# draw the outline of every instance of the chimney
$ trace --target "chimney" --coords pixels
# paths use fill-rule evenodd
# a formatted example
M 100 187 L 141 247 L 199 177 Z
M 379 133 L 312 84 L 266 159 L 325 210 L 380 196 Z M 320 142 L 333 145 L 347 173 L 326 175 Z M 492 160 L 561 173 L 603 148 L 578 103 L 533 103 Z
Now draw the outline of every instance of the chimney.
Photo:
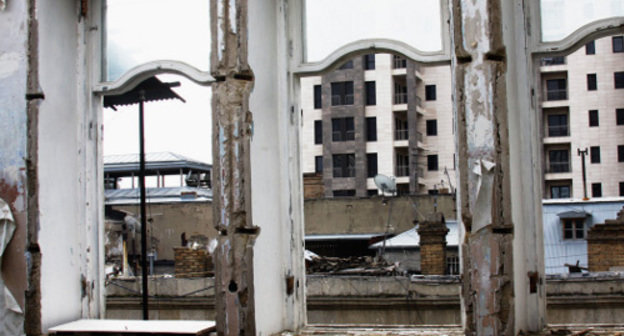
M 431 215 L 423 222 L 419 226 L 417 230 L 420 237 L 421 271 L 422 275 L 441 275 L 445 274 L 446 267 L 446 236 L 449 231 L 445 224 L 444 216 L 439 211 Z
M 624 207 L 619 211 L 616 220 L 606 220 L 604 224 L 599 224 L 595 225 L 589 230 L 587 239 L 588 243 L 588 267 L 590 272 L 613 271 L 620 271 L 624 270 Z

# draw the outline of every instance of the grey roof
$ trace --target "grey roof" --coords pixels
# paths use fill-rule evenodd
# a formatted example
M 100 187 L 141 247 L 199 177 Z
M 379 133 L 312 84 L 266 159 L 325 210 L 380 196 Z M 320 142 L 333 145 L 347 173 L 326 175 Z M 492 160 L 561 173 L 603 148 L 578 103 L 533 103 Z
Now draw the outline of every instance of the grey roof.
M 206 172 L 212 170 L 212 165 L 174 153 L 168 152 L 159 152 L 155 153 L 146 153 L 146 168 L 147 174 L 155 174 L 156 171 L 163 173 L 169 172 L 176 173 L 182 169 L 185 173 L 191 170 L 198 172 Z M 113 176 L 128 176 L 132 173 L 137 173 L 139 170 L 139 154 L 124 154 L 120 155 L 110 155 L 104 156 L 104 173 Z
M 569 211 L 561 212 L 557 214 L 558 216 L 559 217 L 563 219 L 572 218 L 584 218 L 592 215 L 584 211 L 569 210 L 571 211 Z
M 383 231 L 382 233 L 378 233 L 356 234 L 317 234 L 305 235 L 305 240 L 308 241 L 336 240 L 368 240 L 374 237 L 383 236 Z
M 146 189 L 146 197 L 148 203 L 164 203 L 187 202 L 212 202 L 212 190 L 205 188 L 197 188 L 185 186 L 183 187 L 149 188 Z M 105 204 L 108 205 L 135 204 L 139 204 L 139 188 L 133 189 L 111 189 L 105 190 Z
M 419 246 L 420 238 L 416 229 L 412 228 L 392 238 L 386 240 L 386 249 L 399 248 L 415 248 Z M 447 220 L 446 225 L 449 230 L 446 237 L 447 246 L 453 247 L 457 247 L 459 243 L 459 230 L 457 220 Z M 370 246 L 369 248 L 374 249 L 381 248 L 383 244 L 383 240 Z

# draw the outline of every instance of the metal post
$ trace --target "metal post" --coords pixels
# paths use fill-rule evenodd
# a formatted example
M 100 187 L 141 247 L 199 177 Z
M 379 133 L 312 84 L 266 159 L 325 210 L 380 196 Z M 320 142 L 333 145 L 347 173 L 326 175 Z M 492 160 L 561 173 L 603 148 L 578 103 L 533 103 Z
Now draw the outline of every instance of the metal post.
M 142 300 L 143 320 L 149 320 L 148 305 L 148 287 L 147 246 L 147 232 L 146 209 L 145 167 L 145 156 L 144 133 L 144 110 L 145 92 L 140 90 L 139 96 L 140 100 L 139 109 L 139 134 L 140 156 L 139 178 L 140 194 L 141 232 L 141 258 L 142 280 Z
M 583 200 L 589 200 L 588 196 L 587 195 L 586 174 L 585 157 L 588 153 L 588 149 L 586 147 L 583 151 L 579 148 L 577 149 L 578 155 L 582 157 L 582 173 L 583 187 L 584 195 Z

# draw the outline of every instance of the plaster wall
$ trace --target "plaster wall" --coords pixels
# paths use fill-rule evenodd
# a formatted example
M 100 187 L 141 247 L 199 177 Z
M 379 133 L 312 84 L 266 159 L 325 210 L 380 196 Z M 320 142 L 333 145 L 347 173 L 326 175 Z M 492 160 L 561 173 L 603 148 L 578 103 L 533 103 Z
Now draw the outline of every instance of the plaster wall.
M 0 134 L 0 197 L 9 204 L 15 220 L 16 228 L 12 239 L 6 248 L 2 257 L 2 276 L 4 284 L 8 287 L 22 309 L 25 303 L 24 292 L 26 288 L 26 277 L 27 273 L 25 255 L 27 216 L 26 182 L 27 134 L 26 88 L 27 72 L 27 51 L 28 17 L 26 1 L 11 1 L 0 13 L 0 77 L 0 119 L 2 123 L 2 130 Z
M 368 233 L 380 233 L 385 232 L 388 218 L 388 205 L 383 205 L 381 196 L 370 198 L 344 198 L 305 200 L 305 234 L 345 234 Z M 437 210 L 443 213 L 446 219 L 455 219 L 455 202 L 452 195 L 440 195 L 435 199 L 430 196 L 401 196 L 388 199 L 392 203 L 392 211 L 391 224 L 397 234 L 414 227 L 413 220 L 418 219 L 422 221 L 426 215 L 432 213 L 434 208 L 433 203 L 437 200 Z
M 39 112 L 38 157 L 40 220 L 39 242 L 42 254 L 41 291 L 41 322 L 44 333 L 51 326 L 81 318 L 97 317 L 99 313 L 99 278 L 100 257 L 98 213 L 101 189 L 97 171 L 98 163 L 97 154 L 100 141 L 98 129 L 97 105 L 92 105 L 90 89 L 91 83 L 87 67 L 85 25 L 85 18 L 80 17 L 76 1 L 50 2 L 38 2 L 39 34 L 39 81 L 46 98 L 41 103 Z
M 212 239 L 216 237 L 217 233 L 213 225 L 212 217 L 213 219 L 212 202 L 177 202 L 179 203 L 148 204 L 148 216 L 154 220 L 148 225 L 148 235 L 152 236 L 159 242 L 153 246 L 157 252 L 159 260 L 174 260 L 173 247 L 177 247 L 181 246 L 181 234 L 185 231 L 187 239 L 196 234 L 206 235 L 208 239 Z M 138 203 L 133 205 L 117 205 L 112 208 L 129 212 L 138 216 L 140 211 Z M 148 242 L 148 252 L 152 248 Z

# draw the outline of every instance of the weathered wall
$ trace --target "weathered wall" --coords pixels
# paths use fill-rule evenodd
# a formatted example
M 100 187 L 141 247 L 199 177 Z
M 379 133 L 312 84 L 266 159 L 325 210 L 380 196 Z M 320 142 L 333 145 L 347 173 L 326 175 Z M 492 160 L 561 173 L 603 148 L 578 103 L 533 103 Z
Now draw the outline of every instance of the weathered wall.
M 101 221 L 101 179 L 98 172 L 100 142 L 98 104 L 91 99 L 92 73 L 87 70 L 90 61 L 86 34 L 96 34 L 86 22 L 87 18 L 80 16 L 79 1 L 48 2 L 39 0 L 37 11 L 39 23 L 39 82 L 45 98 L 41 102 L 38 115 L 39 128 L 37 133 L 38 155 L 39 244 L 42 256 L 41 267 L 41 324 L 43 331 L 52 326 L 84 317 L 98 317 L 100 309 L 99 289 L 102 279 L 100 271 L 102 257 L 100 242 L 102 238 Z M 61 302 L 63 309 L 58 309 Z
M 24 292 L 26 288 L 26 263 L 24 259 L 26 235 L 26 180 L 27 136 L 26 90 L 27 68 L 27 51 L 26 46 L 28 30 L 27 19 L 27 1 L 14 1 L 9 3 L 5 10 L 0 12 L 0 57 L 0 120 L 2 120 L 2 130 L 0 134 L 0 197 L 9 204 L 15 220 L 16 230 L 12 239 L 5 251 L 2 260 L 2 275 L 4 282 L 13 294 L 22 309 L 25 303 Z
M 153 218 L 152 224 L 148 223 L 148 235 L 153 236 L 158 242 L 156 246 L 156 250 L 158 254 L 158 260 L 174 260 L 173 247 L 181 247 L 181 241 L 180 236 L 185 231 L 187 240 L 194 234 L 202 234 L 208 236 L 209 239 L 215 238 L 217 233 L 212 224 L 212 202 L 181 202 L 167 204 L 151 203 L 148 206 L 148 218 Z M 138 216 L 139 209 L 137 205 L 115 205 L 114 209 L 130 212 Z M 148 251 L 152 249 L 148 241 Z
M 305 222 L 305 234 L 337 234 L 374 233 L 385 232 L 388 218 L 388 206 L 383 204 L 381 197 L 373 197 L 369 198 L 341 198 L 306 200 L 304 204 Z M 439 195 L 435 198 L 427 195 L 420 196 L 402 196 L 389 198 L 388 202 L 392 202 L 392 213 L 391 224 L 396 234 L 414 227 L 413 221 L 417 219 L 423 221 L 426 216 L 434 211 L 434 202 L 437 202 L 437 211 L 442 212 L 446 219 L 455 219 L 455 202 L 452 195 Z M 419 211 L 414 210 L 414 204 Z

